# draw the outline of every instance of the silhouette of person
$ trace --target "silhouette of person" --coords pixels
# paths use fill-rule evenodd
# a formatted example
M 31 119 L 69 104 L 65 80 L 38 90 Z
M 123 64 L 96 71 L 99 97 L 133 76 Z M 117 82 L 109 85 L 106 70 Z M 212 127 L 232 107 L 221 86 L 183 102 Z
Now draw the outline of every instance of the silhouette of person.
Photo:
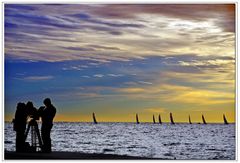
M 15 113 L 15 117 L 13 121 L 14 125 L 14 131 L 16 131 L 16 152 L 24 152 L 25 148 L 24 149 L 25 143 L 25 133 L 27 118 L 26 105 L 24 103 L 20 103 L 20 101 L 17 105 L 16 111 Z
M 49 153 L 51 152 L 51 139 L 50 134 L 53 124 L 53 120 L 55 116 L 56 112 L 56 108 L 52 105 L 50 98 L 45 98 L 43 102 L 45 106 L 46 107 L 40 107 L 39 110 L 39 114 L 41 118 L 42 122 L 41 132 L 43 143 L 43 150 L 41 151 Z
M 32 118 L 36 120 L 38 119 L 38 112 L 36 108 L 34 107 L 32 102 L 30 101 L 28 101 L 26 105 L 26 108 L 28 117 Z

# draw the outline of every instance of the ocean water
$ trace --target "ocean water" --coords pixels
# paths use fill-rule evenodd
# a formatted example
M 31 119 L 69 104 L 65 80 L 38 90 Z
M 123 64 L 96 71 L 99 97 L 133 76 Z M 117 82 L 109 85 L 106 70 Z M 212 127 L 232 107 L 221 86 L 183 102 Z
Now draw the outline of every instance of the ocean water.
M 139 124 L 131 123 L 101 123 L 97 124 L 89 123 L 71 123 L 59 122 L 54 124 L 51 135 L 52 139 L 53 151 L 75 151 L 87 153 L 99 153 L 112 154 L 147 157 L 151 158 L 170 159 L 235 159 L 235 124 L 223 125 L 225 124 L 209 124 L 205 125 L 201 124 L 177 124 L 173 125 L 169 124 L 161 124 L 143 123 Z M 12 124 L 5 122 L 4 145 L 5 150 L 11 151 L 15 151 L 15 132 L 13 131 Z

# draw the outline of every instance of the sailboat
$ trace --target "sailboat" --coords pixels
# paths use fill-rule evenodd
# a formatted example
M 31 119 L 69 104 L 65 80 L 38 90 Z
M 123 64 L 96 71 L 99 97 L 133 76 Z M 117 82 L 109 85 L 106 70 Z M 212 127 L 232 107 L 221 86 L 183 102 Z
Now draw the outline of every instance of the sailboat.
M 93 116 L 93 120 L 94 124 L 97 124 L 96 118 L 94 113 L 92 114 Z
M 189 114 L 189 124 L 192 124 L 191 119 Z
M 136 114 L 136 123 L 139 124 L 138 114 Z
M 158 120 L 159 118 L 159 123 L 162 124 L 161 117 L 159 113 Z
M 153 114 L 153 122 L 155 125 L 155 118 Z
M 202 114 L 202 118 L 203 124 L 207 124 L 203 115 Z
M 224 114 L 223 115 L 224 124 L 228 124 L 228 122 Z
M 171 124 L 175 124 L 173 120 L 172 113 L 170 113 L 170 118 Z

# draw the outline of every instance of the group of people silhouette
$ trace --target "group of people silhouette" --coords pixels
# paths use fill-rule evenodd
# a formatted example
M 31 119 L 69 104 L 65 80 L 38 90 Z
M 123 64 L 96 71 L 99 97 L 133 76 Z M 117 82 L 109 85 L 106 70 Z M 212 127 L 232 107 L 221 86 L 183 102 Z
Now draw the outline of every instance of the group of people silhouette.
M 42 106 L 38 109 L 36 109 L 31 101 L 28 101 L 25 105 L 25 103 L 18 102 L 16 110 L 15 114 L 15 118 L 13 120 L 13 127 L 15 132 L 16 130 L 16 152 L 32 152 L 30 151 L 29 150 L 29 143 L 26 142 L 27 136 L 28 133 L 26 129 L 26 125 L 36 125 L 34 126 L 38 131 L 38 124 L 36 121 L 41 119 L 41 137 L 39 132 L 39 134 L 42 144 L 41 148 L 41 152 L 45 152 L 47 153 L 51 152 L 51 140 L 50 133 L 53 126 L 53 120 L 54 118 L 56 113 L 56 109 L 51 102 L 50 98 L 47 98 L 43 100 L 44 106 Z

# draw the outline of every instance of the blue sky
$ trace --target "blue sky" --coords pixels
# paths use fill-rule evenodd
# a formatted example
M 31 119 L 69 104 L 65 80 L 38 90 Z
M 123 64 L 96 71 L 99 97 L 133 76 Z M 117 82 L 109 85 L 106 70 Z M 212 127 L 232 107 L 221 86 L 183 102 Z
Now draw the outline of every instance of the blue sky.
M 235 52 L 234 41 L 235 37 L 234 24 L 234 5 L 22 5 L 6 4 L 5 9 L 5 119 L 9 120 L 13 116 L 17 102 L 33 101 L 36 107 L 41 107 L 43 98 L 50 97 L 58 110 L 56 121 L 91 121 L 91 113 L 94 112 L 99 116 L 101 121 L 134 121 L 134 116 L 137 112 L 144 121 L 151 121 L 152 114 L 165 114 L 165 120 L 169 122 L 167 115 L 173 111 L 178 121 L 187 121 L 188 114 L 192 115 L 198 122 L 202 113 L 206 115 L 214 122 L 222 121 L 222 113 L 227 114 L 230 120 L 234 122 L 235 106 L 234 96 L 235 92 Z

